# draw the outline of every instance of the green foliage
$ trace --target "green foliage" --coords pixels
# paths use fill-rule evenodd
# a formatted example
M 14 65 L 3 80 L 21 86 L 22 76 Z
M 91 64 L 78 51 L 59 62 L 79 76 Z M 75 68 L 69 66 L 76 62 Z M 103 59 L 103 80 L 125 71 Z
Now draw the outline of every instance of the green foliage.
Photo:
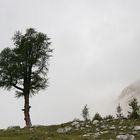
M 98 121 L 102 120 L 102 118 L 100 114 L 98 113 L 96 113 L 93 118 L 93 120 L 100 120 Z
M 117 114 L 116 115 L 117 119 L 123 119 L 124 117 L 122 111 L 122 107 L 119 105 L 121 104 L 119 104 L 116 109 Z
M 128 118 L 131 119 L 139 119 L 140 117 L 140 112 L 139 114 L 140 108 L 138 104 L 138 100 L 135 98 L 133 98 L 129 103 L 129 104 L 131 111 L 128 111 Z
M 87 106 L 87 104 L 86 104 L 83 109 L 82 112 L 82 116 L 85 121 L 88 121 L 89 119 L 89 110 Z
M 39 91 L 39 90 L 44 89 L 47 87 L 47 83 L 48 79 L 47 80 L 48 65 L 48 61 L 51 56 L 52 49 L 49 48 L 50 44 L 49 40 L 51 40 L 45 34 L 38 32 L 31 28 L 30 28 L 28 29 L 27 29 L 25 35 L 20 32 L 16 32 L 13 38 L 13 43 L 14 41 L 15 48 L 6 48 L 0 52 L 0 74 L 1 72 L 0 79 L 0 87 L 7 89 L 11 89 L 12 87 L 16 88 L 17 92 L 17 97 L 20 97 L 27 93 L 27 92 L 33 95 Z

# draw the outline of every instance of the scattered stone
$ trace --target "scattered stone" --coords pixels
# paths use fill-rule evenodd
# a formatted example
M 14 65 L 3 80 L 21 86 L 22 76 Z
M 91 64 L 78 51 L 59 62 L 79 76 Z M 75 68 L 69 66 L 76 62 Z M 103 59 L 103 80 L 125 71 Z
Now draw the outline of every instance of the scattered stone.
M 96 131 L 99 132 L 100 131 L 99 128 L 96 128 Z
M 140 131 L 140 126 L 135 126 L 134 129 L 136 131 Z
M 139 133 L 137 131 L 133 131 L 132 134 L 137 135 Z
M 104 125 L 99 128 L 105 129 L 107 127 Z
M 116 129 L 115 126 L 112 126 L 108 129 L 112 130 Z
M 91 134 L 89 133 L 85 134 L 84 133 L 83 137 L 90 137 Z
M 87 125 L 84 127 L 88 128 L 91 126 Z
M 96 125 L 99 121 L 98 120 L 94 120 L 93 123 L 93 125 Z
M 109 131 L 103 131 L 103 134 L 109 133 Z
M 20 126 L 10 126 L 6 129 L 11 130 L 20 129 Z
M 63 128 L 58 128 L 57 131 L 59 133 L 66 133 L 72 130 L 72 127 L 65 127 Z
M 80 123 L 76 121 L 74 121 L 74 123 L 73 121 L 71 125 L 77 129 L 81 128 L 80 127 Z
M 124 135 L 120 135 L 116 136 L 116 140 L 134 140 L 135 139 L 134 135 L 131 135 L 128 134 Z
M 29 128 L 30 131 L 33 132 L 35 131 L 34 128 Z
M 128 128 L 126 127 L 128 126 L 123 126 L 124 129 Z
M 124 135 L 124 132 L 119 132 L 119 135 Z
M 100 132 L 96 132 L 93 136 L 92 134 L 92 138 L 94 138 L 94 139 L 99 137 L 100 136 Z
M 74 126 L 80 123 L 76 121 L 74 121 L 74 123 L 73 121 L 71 125 Z
M 85 128 L 84 127 L 80 127 L 80 130 L 84 130 Z

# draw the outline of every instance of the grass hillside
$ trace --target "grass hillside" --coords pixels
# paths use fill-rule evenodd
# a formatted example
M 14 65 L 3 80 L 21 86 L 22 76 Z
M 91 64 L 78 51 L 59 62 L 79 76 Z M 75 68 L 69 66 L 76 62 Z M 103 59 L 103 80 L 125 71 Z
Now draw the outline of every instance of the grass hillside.
M 106 119 L 108 120 L 103 120 L 99 121 L 95 120 L 92 122 L 86 122 L 75 120 L 75 121 L 59 125 L 47 126 L 36 126 L 29 128 L 10 127 L 7 129 L 1 129 L 0 132 L 0 140 L 95 140 L 93 139 L 102 140 L 115 140 L 117 135 L 129 134 L 135 136 L 135 138 L 136 140 L 140 140 L 140 127 L 139 129 L 140 124 L 140 120 L 133 120 L 125 119 L 121 120 L 111 119 L 113 120 Z

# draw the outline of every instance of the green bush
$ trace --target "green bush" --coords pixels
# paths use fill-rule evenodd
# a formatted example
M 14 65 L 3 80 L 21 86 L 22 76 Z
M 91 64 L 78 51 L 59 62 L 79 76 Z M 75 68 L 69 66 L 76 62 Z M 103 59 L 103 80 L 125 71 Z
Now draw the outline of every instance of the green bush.
M 128 118 L 131 119 L 139 119 L 140 117 L 140 107 L 138 106 L 138 102 L 136 98 L 132 98 L 134 99 L 130 100 L 129 104 L 131 111 L 128 111 Z
M 98 121 L 102 120 L 102 118 L 100 114 L 98 113 L 96 113 L 93 118 L 93 120 L 100 120 Z

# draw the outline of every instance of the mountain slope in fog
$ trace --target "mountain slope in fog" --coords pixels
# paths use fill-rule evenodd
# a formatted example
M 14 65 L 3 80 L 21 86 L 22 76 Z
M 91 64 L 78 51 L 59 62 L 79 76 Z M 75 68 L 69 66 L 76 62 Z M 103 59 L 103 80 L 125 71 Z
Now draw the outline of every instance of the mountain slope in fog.
M 122 107 L 124 114 L 126 115 L 129 109 L 130 109 L 128 105 L 130 101 L 134 98 L 137 98 L 140 103 L 140 80 L 139 80 L 135 82 L 125 88 L 122 92 L 119 97 L 119 101 Z

